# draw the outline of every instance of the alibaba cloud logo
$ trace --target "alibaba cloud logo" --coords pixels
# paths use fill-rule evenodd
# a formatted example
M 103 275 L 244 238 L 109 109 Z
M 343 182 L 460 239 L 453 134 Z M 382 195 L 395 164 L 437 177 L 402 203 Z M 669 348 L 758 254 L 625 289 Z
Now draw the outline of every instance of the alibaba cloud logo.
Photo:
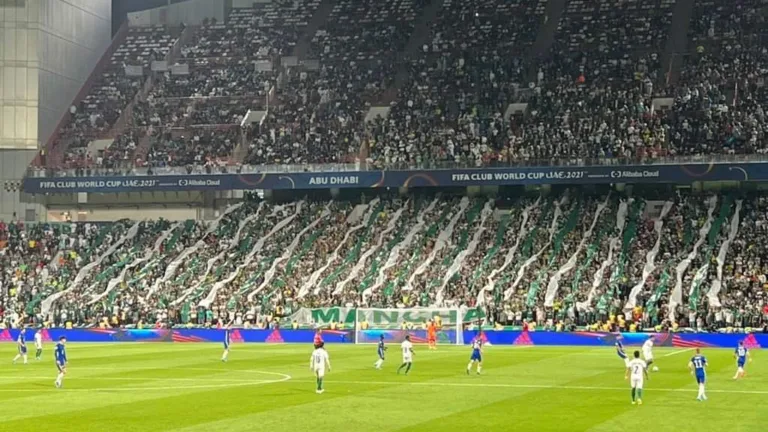
M 188 186 L 189 182 L 187 179 L 181 179 L 180 181 L 179 179 L 178 185 L 184 187 L 184 186 Z

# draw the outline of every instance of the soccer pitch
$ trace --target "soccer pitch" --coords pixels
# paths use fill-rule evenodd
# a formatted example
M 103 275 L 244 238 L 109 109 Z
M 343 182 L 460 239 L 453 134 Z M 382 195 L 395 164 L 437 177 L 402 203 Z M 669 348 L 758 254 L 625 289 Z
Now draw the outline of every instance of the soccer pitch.
M 706 402 L 696 402 L 696 383 L 686 367 L 693 350 L 656 348 L 654 352 L 659 372 L 651 373 L 641 406 L 631 406 L 629 384 L 624 379 L 624 365 L 612 348 L 530 347 L 485 347 L 483 375 L 465 375 L 470 352 L 469 347 L 441 346 L 435 352 L 419 345 L 415 349 L 414 366 L 409 376 L 396 375 L 400 360 L 399 347 L 391 346 L 383 370 L 374 370 L 376 347 L 372 345 L 327 345 L 333 370 L 326 375 L 324 395 L 315 394 L 315 380 L 308 367 L 312 345 L 234 345 L 227 364 L 220 361 L 222 347 L 218 344 L 68 344 L 68 374 L 62 389 L 54 388 L 53 344 L 47 344 L 42 361 L 11 365 L 17 347 L 11 343 L 0 345 L 0 431 L 184 431 L 410 431 L 527 430 L 538 431 L 701 430 L 762 431 L 768 409 L 768 356 L 754 349 L 745 380 L 732 381 L 735 368 L 732 349 L 703 349 L 709 363 Z

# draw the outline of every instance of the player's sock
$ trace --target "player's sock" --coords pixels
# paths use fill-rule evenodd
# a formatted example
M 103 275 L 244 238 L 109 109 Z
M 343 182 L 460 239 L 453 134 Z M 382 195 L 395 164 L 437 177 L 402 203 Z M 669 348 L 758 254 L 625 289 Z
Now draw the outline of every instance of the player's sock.
M 56 380 L 57 386 L 61 386 L 64 376 L 64 374 L 63 373 L 59 373 Z
M 18 354 L 14 357 L 13 362 L 14 363 L 18 362 L 17 361 L 21 356 L 22 355 Z
M 380 369 L 383 363 L 383 361 L 382 359 L 378 359 L 375 364 L 375 368 Z
M 636 396 L 636 390 L 635 388 L 631 388 L 631 398 L 632 402 L 635 402 Z
M 23 357 L 23 363 L 26 364 L 28 363 L 28 356 L 25 354 Z
M 222 361 L 226 362 L 228 357 L 228 350 L 225 350 L 222 357 Z
M 405 373 L 407 375 L 411 369 L 412 363 L 408 362 L 410 363 L 407 363 L 407 367 Z
M 703 399 L 704 397 L 704 388 L 703 384 L 699 384 L 698 394 L 697 398 L 699 399 Z
M 643 389 L 637 389 L 636 392 L 637 398 L 638 400 L 642 400 L 642 397 Z
M 400 367 L 398 368 L 397 373 L 399 374 L 402 369 L 408 364 L 406 363 L 402 363 Z
M 36 352 L 36 360 L 40 360 L 42 352 L 42 349 L 38 349 Z
M 322 391 L 323 389 L 323 378 L 319 378 L 318 381 L 318 389 Z
M 471 370 L 473 362 L 470 361 L 467 367 L 467 372 L 469 373 Z
M 477 367 L 477 373 L 480 374 L 482 369 L 482 367 L 483 366 L 479 365 Z

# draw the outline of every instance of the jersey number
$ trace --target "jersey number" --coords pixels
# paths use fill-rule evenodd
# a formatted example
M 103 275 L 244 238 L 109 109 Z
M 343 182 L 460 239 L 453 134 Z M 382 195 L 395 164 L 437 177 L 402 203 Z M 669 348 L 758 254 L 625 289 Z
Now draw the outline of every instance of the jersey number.
M 703 362 L 699 359 L 694 359 L 693 364 L 694 362 L 694 367 L 698 369 L 702 369 L 703 367 Z
M 633 372 L 634 374 L 639 375 L 642 371 L 642 367 L 638 365 L 636 365 L 632 368 L 634 369 Z

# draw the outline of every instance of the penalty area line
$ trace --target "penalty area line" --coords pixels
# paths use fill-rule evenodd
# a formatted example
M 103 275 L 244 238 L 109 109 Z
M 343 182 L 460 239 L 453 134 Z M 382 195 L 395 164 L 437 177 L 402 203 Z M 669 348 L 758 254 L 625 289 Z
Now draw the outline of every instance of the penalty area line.
M 680 350 L 665 354 L 661 357 L 666 357 L 673 356 L 687 352 L 693 351 L 696 348 L 687 348 L 689 349 Z
M 489 388 L 509 388 L 532 389 L 579 390 L 602 391 L 627 391 L 630 387 L 611 387 L 589 386 L 563 385 L 527 384 L 471 383 L 417 382 L 377 381 L 359 381 L 337 380 L 329 379 L 328 384 L 379 385 L 405 385 L 435 387 L 466 387 Z M 768 391 L 756 390 L 729 390 L 707 389 L 707 393 L 742 394 L 768 395 Z M 645 388 L 644 390 L 668 392 L 692 392 L 696 389 L 678 388 Z M 290 382 L 301 383 L 315 383 L 315 380 L 294 380 Z

